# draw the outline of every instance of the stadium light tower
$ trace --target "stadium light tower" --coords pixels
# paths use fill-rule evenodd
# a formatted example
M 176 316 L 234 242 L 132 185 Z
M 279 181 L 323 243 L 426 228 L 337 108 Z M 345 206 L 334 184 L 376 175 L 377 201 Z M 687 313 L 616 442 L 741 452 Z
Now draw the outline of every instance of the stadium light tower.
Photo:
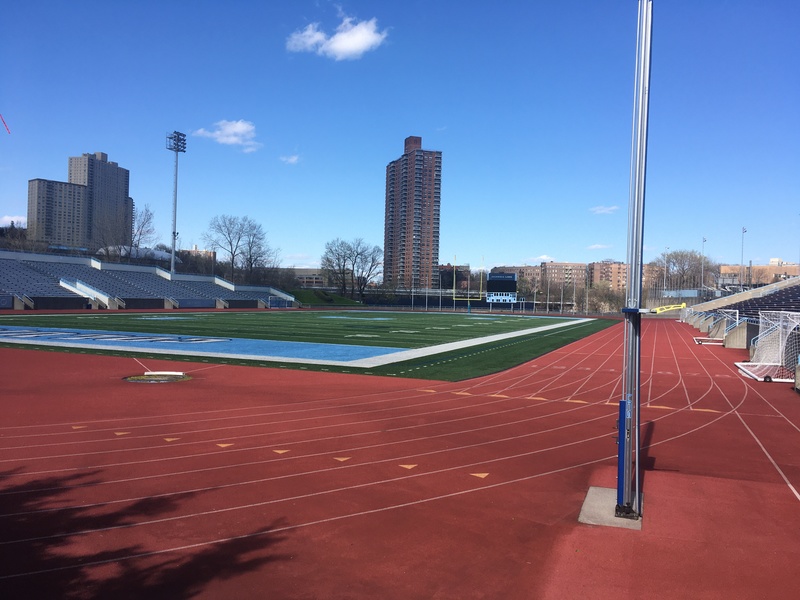
M 745 234 L 747 231 L 745 227 L 742 227 L 741 251 L 740 270 L 739 279 L 740 287 L 740 291 L 744 291 L 744 260 L 743 262 L 744 254 L 744 244 Z
M 173 194 L 173 206 L 172 235 L 171 256 L 170 273 L 174 275 L 175 271 L 175 260 L 177 232 L 177 200 L 178 178 L 178 155 L 182 152 L 186 152 L 186 135 L 178 131 L 174 131 L 167 135 L 166 148 L 175 153 L 174 185 Z

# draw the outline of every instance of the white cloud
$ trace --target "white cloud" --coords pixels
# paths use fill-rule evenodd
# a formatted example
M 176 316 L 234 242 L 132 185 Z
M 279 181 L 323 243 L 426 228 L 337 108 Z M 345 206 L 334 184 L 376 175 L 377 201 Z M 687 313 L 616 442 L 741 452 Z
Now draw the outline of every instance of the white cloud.
M 532 257 L 525 260 L 522 264 L 533 265 L 537 265 L 543 262 L 548 262 L 556 260 L 548 255 L 544 254 L 537 257 Z
M 379 31 L 377 25 L 377 19 L 373 18 L 367 21 L 356 21 L 351 17 L 344 17 L 333 35 L 329 35 L 320 29 L 320 25 L 316 23 L 309 24 L 305 29 L 296 31 L 287 38 L 286 47 L 289 52 L 315 52 L 320 55 L 337 60 L 354 60 L 360 58 L 367 52 L 375 49 L 382 45 L 388 35 L 388 30 Z
M 254 123 L 240 119 L 236 121 L 221 120 L 214 124 L 214 128 L 210 131 L 202 128 L 193 132 L 193 135 L 212 139 L 218 143 L 226 145 L 234 145 L 242 147 L 243 152 L 247 153 L 254 152 L 264 145 L 255 141 L 256 132 Z
M 313 23 L 307 26 L 304 30 L 292 33 L 287 40 L 286 45 L 287 50 L 291 52 L 308 52 L 319 51 L 319 49 L 327 40 L 327 35 L 318 30 L 319 24 Z
M 612 214 L 618 210 L 620 206 L 613 205 L 615 206 L 596 206 L 589 209 L 593 214 Z
M 0 226 L 5 227 L 9 227 L 12 221 L 16 227 L 27 227 L 27 217 L 23 216 L 12 216 L 4 215 L 0 217 Z
M 289 155 L 287 156 L 280 156 L 279 159 L 286 164 L 293 165 L 297 164 L 300 160 L 300 156 L 298 155 Z
M 611 245 L 605 244 L 593 244 L 587 247 L 587 249 L 591 250 L 595 250 L 606 249 L 611 248 Z

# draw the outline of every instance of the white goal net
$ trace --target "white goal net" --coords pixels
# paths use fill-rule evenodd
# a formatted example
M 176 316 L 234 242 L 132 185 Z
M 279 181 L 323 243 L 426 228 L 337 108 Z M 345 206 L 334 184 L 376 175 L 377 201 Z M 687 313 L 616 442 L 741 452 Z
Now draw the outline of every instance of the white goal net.
M 800 313 L 783 311 L 761 311 L 759 321 L 759 332 L 752 342 L 752 357 L 750 362 L 736 363 L 737 367 L 750 377 L 763 381 L 794 382 L 796 369 L 800 355 Z

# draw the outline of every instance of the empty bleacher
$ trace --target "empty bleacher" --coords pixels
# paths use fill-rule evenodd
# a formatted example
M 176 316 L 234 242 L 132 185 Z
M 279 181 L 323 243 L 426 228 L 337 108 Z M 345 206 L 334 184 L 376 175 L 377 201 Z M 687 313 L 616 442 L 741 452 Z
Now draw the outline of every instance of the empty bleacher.
M 234 285 L 216 278 L 192 275 L 171 275 L 160 268 L 123 265 L 116 263 L 104 263 L 94 259 L 79 257 L 57 257 L 0 251 L 0 308 L 22 308 L 23 303 L 26 308 L 85 308 L 88 304 L 105 308 L 247 308 L 292 306 L 293 298 L 268 287 L 245 286 L 241 290 Z
M 64 308 L 82 308 L 86 306 L 86 300 L 80 296 L 75 294 L 60 286 L 59 281 L 36 270 L 19 261 L 0 258 L 0 293 L 16 298 L 26 306 L 31 307 L 52 308 L 58 306 L 64 306 Z
M 798 277 L 693 306 L 683 311 L 681 318 L 709 336 L 694 338 L 697 343 L 710 343 L 715 341 L 728 347 L 741 348 L 750 348 L 753 338 L 758 334 L 760 313 L 775 311 L 800 312 L 800 279 Z M 715 326 L 723 321 L 724 327 Z
M 800 285 L 793 286 L 773 291 L 765 295 L 731 303 L 727 308 L 733 310 L 738 310 L 740 316 L 757 318 L 760 311 L 781 311 L 800 312 Z

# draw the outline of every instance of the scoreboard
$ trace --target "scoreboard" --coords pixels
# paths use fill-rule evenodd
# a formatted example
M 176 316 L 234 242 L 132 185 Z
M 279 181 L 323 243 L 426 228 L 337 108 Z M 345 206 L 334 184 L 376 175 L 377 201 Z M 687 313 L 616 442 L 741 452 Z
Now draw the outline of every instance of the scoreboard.
M 486 301 L 490 303 L 500 302 L 509 303 L 513 303 L 517 302 L 517 273 L 489 273 L 487 277 L 487 290 Z

